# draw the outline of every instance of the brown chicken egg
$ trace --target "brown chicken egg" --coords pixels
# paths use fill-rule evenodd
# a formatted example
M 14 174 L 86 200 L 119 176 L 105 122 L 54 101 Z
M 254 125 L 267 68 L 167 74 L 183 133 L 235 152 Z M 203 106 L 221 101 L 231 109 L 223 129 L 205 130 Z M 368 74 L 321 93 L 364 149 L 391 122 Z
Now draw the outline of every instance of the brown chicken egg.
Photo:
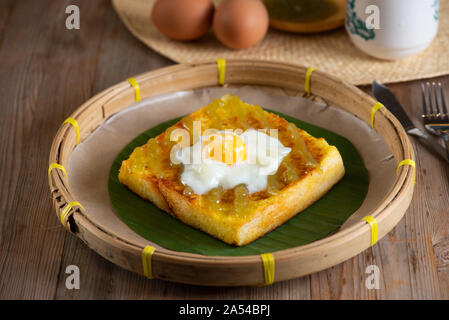
M 210 29 L 213 20 L 214 6 L 212 0 L 157 0 L 153 7 L 151 17 L 154 24 L 160 32 L 173 39 L 178 40 L 191 40 L 196 39 L 204 35 Z
M 217 37 L 224 45 L 234 49 L 242 49 L 250 47 L 259 42 L 265 35 L 268 29 L 269 23 L 269 17 L 266 9 L 263 3 L 259 0 L 223 0 L 218 6 L 215 13 L 213 23 L 214 30 Z

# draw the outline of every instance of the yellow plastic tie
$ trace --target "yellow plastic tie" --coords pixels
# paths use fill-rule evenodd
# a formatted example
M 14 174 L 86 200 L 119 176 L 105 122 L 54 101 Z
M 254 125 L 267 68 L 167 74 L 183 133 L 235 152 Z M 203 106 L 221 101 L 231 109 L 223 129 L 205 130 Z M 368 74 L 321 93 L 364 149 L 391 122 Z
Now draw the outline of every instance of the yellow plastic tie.
M 218 79 L 218 84 L 222 86 L 223 86 L 225 82 L 226 64 L 226 60 L 224 59 L 217 59 L 217 63 Z
M 76 133 L 76 145 L 79 144 L 80 138 L 80 132 L 77 120 L 71 117 L 68 117 L 63 123 L 63 124 L 67 123 L 72 125 L 75 129 Z
M 135 101 L 137 102 L 141 100 L 140 91 L 140 87 L 136 79 L 132 77 L 131 77 L 127 79 L 128 81 L 134 89 L 135 91 Z
M 404 159 L 406 160 L 402 160 L 398 165 L 396 173 L 397 175 L 399 174 L 399 170 L 401 166 L 405 165 L 409 165 L 413 167 L 415 169 L 414 174 L 414 183 L 416 180 L 416 165 L 415 161 L 414 161 L 410 159 Z
M 60 219 L 62 224 L 66 229 L 70 231 L 67 227 L 66 223 L 68 215 L 71 209 L 75 206 L 79 206 L 84 209 L 84 208 L 79 202 L 75 201 L 67 204 L 62 210 L 60 215 Z
M 48 181 L 50 189 L 51 187 L 51 171 L 56 168 L 56 169 L 60 169 L 64 174 L 67 180 L 68 180 L 68 178 L 66 170 L 63 166 L 57 163 L 51 163 L 48 170 Z
M 305 91 L 309 96 L 311 93 L 311 78 L 312 72 L 316 69 L 312 67 L 309 67 L 306 73 L 304 87 Z
M 273 283 L 274 282 L 275 268 L 275 264 L 273 255 L 271 253 L 267 253 L 265 254 L 261 254 L 261 256 L 263 263 L 264 273 L 265 285 L 269 285 Z
M 370 225 L 371 233 L 371 246 L 372 246 L 377 242 L 378 232 L 378 225 L 377 221 L 374 217 L 370 216 L 365 216 L 365 217 L 361 219 L 361 221 L 365 221 Z
M 151 246 L 147 246 L 143 249 L 142 254 L 142 263 L 144 276 L 150 279 L 154 278 L 153 277 L 152 270 L 152 256 L 155 250 L 155 248 Z
M 374 123 L 375 115 L 376 113 L 379 109 L 384 107 L 384 105 L 379 102 L 378 102 L 372 107 L 371 114 L 371 127 L 374 128 Z

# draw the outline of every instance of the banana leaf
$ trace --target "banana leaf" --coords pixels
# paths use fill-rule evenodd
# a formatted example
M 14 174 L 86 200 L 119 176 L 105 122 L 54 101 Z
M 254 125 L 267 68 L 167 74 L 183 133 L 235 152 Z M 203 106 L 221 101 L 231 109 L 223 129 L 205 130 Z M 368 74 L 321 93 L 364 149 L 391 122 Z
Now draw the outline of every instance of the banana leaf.
M 245 246 L 237 247 L 229 245 L 185 224 L 159 209 L 150 202 L 143 200 L 118 181 L 118 174 L 122 161 L 127 159 L 135 148 L 144 144 L 151 138 L 158 135 L 177 122 L 181 118 L 168 121 L 146 131 L 135 138 L 119 153 L 112 165 L 109 176 L 108 186 L 111 202 L 117 214 L 129 228 L 144 238 L 165 248 L 172 250 L 206 255 L 227 256 L 239 256 L 254 255 L 286 249 L 304 245 L 321 239 L 336 231 L 362 203 L 368 191 L 369 179 L 368 172 L 359 153 L 348 139 L 327 130 L 276 112 L 268 110 L 279 115 L 315 137 L 324 137 L 329 144 L 337 147 L 343 159 L 346 173 L 343 179 L 336 185 L 323 197 L 308 208 L 295 216 L 273 231 Z

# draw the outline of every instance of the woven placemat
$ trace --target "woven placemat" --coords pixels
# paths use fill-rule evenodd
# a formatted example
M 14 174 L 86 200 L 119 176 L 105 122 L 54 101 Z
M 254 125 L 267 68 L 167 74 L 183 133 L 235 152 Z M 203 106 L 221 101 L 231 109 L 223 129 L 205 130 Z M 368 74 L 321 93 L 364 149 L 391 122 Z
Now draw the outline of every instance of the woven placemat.
M 387 83 L 426 78 L 440 75 L 449 74 L 449 60 L 447 56 L 449 49 L 449 0 L 441 0 L 439 33 L 432 45 L 419 55 L 395 61 L 384 61 L 373 58 L 356 49 L 343 28 L 325 33 L 310 35 L 300 35 L 270 30 L 262 42 L 251 48 L 244 50 L 234 50 L 228 49 L 218 42 L 212 32 L 198 40 L 190 42 L 182 42 L 171 40 L 159 32 L 151 22 L 151 9 L 155 0 L 112 0 L 114 8 L 124 23 L 133 35 L 150 47 L 161 54 L 177 62 L 194 62 L 224 58 L 230 59 L 234 58 L 278 61 L 313 67 L 344 79 L 356 85 L 369 84 L 374 80 Z

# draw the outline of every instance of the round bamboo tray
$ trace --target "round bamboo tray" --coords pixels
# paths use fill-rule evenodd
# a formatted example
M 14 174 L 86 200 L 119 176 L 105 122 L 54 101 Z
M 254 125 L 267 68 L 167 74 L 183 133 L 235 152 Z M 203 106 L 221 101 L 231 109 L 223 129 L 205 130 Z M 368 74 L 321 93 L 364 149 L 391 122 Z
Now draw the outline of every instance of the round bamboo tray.
M 167 250 L 149 242 L 151 246 L 157 247 L 151 258 L 152 274 L 154 278 L 190 284 L 222 286 L 255 285 L 265 284 L 264 266 L 260 255 L 239 257 L 208 256 Z M 274 282 L 295 278 L 325 269 L 340 263 L 356 255 L 371 246 L 371 230 L 366 221 L 361 221 L 320 240 L 303 246 L 271 253 L 275 261 Z M 110 261 L 126 269 L 143 275 L 142 254 L 143 246 L 110 231 L 92 218 L 83 207 L 75 206 L 65 213 L 62 219 L 68 230 L 80 238 L 91 248 Z M 307 68 L 282 63 L 242 60 L 231 60 L 226 62 L 225 85 L 257 85 L 283 88 L 287 92 L 303 92 Z M 158 94 L 205 87 L 217 86 L 218 79 L 217 62 L 194 64 L 181 64 L 145 73 L 135 77 L 139 84 L 141 99 Z M 124 81 L 98 94 L 79 107 L 71 116 L 78 122 L 80 143 L 110 116 L 132 105 L 135 101 L 135 91 L 128 81 Z M 310 85 L 312 96 L 318 96 L 354 115 L 366 123 L 371 123 L 371 112 L 376 101 L 355 87 L 339 79 L 316 70 L 311 74 Z M 375 218 L 378 224 L 378 239 L 382 238 L 400 221 L 412 199 L 415 172 L 412 166 L 404 165 L 399 167 L 395 182 L 384 198 L 369 215 Z M 375 114 L 375 128 L 389 146 L 397 164 L 406 159 L 414 160 L 413 150 L 408 137 L 396 118 L 385 108 L 380 108 Z M 64 123 L 59 129 L 51 147 L 49 162 L 67 167 L 70 156 L 77 143 L 77 134 L 73 125 Z M 56 168 L 49 171 L 49 181 L 53 204 L 59 219 L 66 205 L 76 200 L 70 189 L 70 177 L 66 178 L 63 170 Z

